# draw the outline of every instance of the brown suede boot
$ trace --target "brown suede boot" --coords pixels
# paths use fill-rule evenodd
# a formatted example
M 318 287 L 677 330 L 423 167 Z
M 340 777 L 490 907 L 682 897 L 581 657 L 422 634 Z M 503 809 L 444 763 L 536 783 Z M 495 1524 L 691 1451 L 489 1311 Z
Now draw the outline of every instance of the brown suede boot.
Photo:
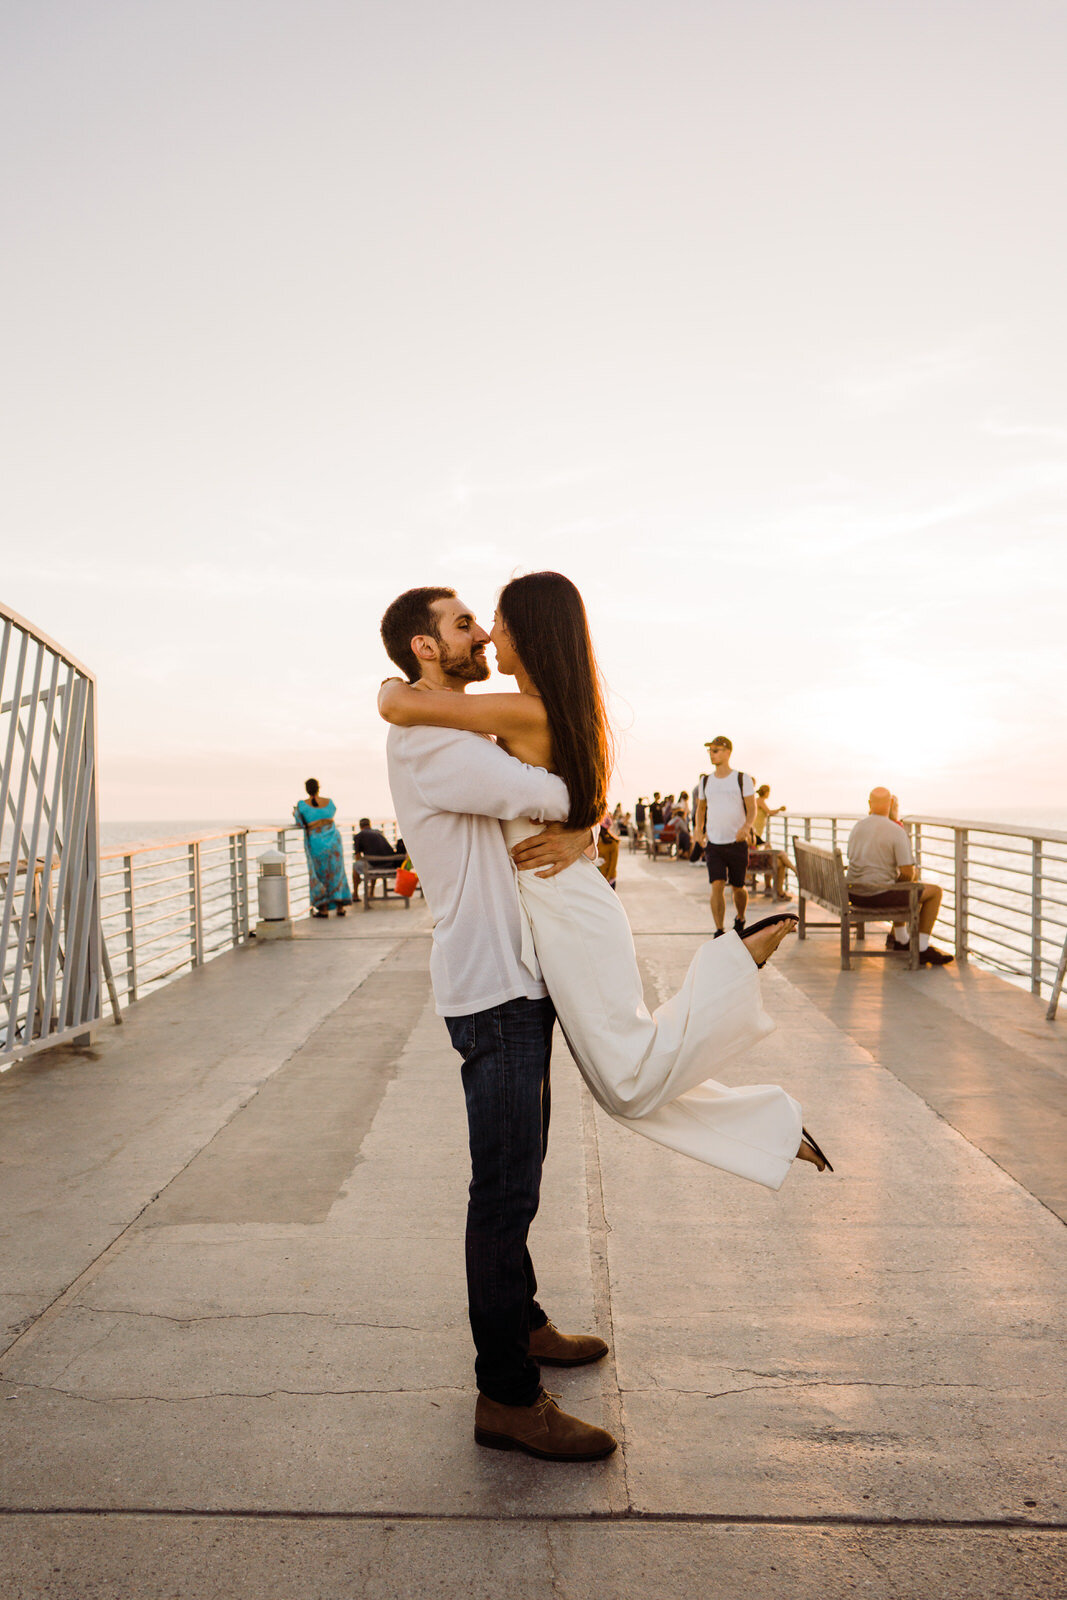
M 599 1337 L 591 1335 L 564 1335 L 549 1321 L 541 1327 L 531 1331 L 529 1341 L 529 1354 L 540 1365 L 571 1367 L 589 1363 L 602 1359 L 608 1352 L 608 1345 Z
M 543 1390 L 533 1406 L 505 1406 L 479 1393 L 475 1415 L 475 1440 L 485 1447 L 502 1450 L 518 1450 L 545 1460 L 565 1462 L 587 1462 L 605 1458 L 617 1448 L 617 1441 L 609 1432 L 561 1411 L 556 1404 L 556 1398 Z

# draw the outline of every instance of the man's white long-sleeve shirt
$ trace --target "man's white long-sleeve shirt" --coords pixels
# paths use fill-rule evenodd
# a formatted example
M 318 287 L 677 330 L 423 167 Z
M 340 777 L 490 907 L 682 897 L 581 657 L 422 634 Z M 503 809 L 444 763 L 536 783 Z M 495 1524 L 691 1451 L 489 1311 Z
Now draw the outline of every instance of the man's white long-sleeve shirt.
M 568 791 L 559 776 L 520 763 L 483 736 L 466 731 L 425 727 L 390 728 L 387 740 L 389 780 L 398 824 L 434 918 L 430 971 L 438 1015 L 457 1016 L 483 1011 L 512 999 L 545 997 L 545 986 L 520 963 L 521 929 L 515 874 L 500 827 L 500 820 L 529 817 L 536 821 L 564 821 L 569 811 Z

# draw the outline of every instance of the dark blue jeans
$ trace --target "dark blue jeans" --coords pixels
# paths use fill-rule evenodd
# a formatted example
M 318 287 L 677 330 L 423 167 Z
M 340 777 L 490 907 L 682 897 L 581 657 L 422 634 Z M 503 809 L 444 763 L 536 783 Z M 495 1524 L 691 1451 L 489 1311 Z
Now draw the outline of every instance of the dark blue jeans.
M 538 1209 L 541 1175 L 549 1128 L 551 1043 L 555 1014 L 550 999 L 517 999 L 472 1015 L 445 1018 L 453 1046 L 463 1058 L 462 1078 L 467 1108 L 472 1172 L 466 1226 L 466 1264 L 470 1323 L 476 1349 L 475 1376 L 480 1392 L 505 1405 L 532 1405 L 540 1391 L 540 1372 L 528 1349 L 530 1331 L 548 1320 L 536 1300 L 536 1278 L 527 1246 L 527 1234 Z

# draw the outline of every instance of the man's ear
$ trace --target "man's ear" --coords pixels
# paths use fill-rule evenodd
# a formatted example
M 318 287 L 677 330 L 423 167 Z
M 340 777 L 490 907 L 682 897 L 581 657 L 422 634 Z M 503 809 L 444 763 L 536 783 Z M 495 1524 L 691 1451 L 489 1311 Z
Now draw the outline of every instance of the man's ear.
M 432 662 L 437 660 L 439 655 L 439 648 L 436 640 L 430 636 L 419 635 L 413 637 L 411 641 L 411 648 L 417 660 L 421 662 Z

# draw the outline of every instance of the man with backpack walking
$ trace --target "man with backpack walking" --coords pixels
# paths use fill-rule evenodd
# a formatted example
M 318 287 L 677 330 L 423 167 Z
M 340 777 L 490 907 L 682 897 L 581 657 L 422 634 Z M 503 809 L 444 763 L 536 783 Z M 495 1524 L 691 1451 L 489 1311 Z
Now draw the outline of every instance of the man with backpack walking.
M 739 935 L 744 935 L 747 891 L 748 846 L 752 839 L 756 809 L 753 778 L 731 768 L 732 741 L 725 736 L 717 736 L 706 744 L 713 770 L 702 783 L 698 801 L 695 833 L 698 844 L 705 845 L 710 888 L 710 905 L 717 937 L 724 933 L 726 883 L 731 886 L 735 913 L 734 928 Z

